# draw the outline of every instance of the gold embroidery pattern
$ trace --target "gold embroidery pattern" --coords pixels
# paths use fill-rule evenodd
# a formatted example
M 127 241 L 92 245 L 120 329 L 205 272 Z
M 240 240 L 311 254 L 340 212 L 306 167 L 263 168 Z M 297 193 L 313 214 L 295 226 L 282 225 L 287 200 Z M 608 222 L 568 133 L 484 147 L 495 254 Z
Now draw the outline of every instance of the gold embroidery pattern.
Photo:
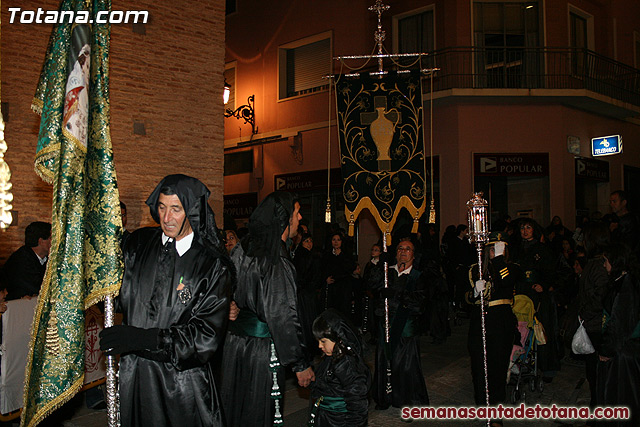
M 423 111 L 421 95 L 421 86 L 419 77 L 402 78 L 389 76 L 382 79 L 370 80 L 364 78 L 355 80 L 345 79 L 337 83 L 337 111 L 346 217 L 356 219 L 363 208 L 369 209 L 383 232 L 391 231 L 401 208 L 407 209 L 412 217 L 421 216 L 426 208 L 426 189 L 422 119 Z M 417 232 L 417 222 L 413 225 Z
M 63 24 L 54 27 L 32 108 L 42 115 L 35 164 L 36 171 L 42 179 L 53 185 L 52 221 L 52 242 L 48 264 L 33 322 L 29 356 L 26 369 L 22 426 L 34 426 L 76 394 L 84 382 L 84 310 L 109 295 L 117 295 L 121 281 L 123 266 L 120 244 L 122 229 L 117 184 L 110 135 L 110 112 L 108 85 L 110 26 L 94 24 L 91 28 L 90 42 L 91 49 L 88 91 L 89 107 L 86 146 L 62 126 L 66 84 L 69 69 L 71 25 Z M 93 17 L 99 11 L 110 11 L 110 0 L 63 0 L 60 9 L 79 11 L 88 7 Z

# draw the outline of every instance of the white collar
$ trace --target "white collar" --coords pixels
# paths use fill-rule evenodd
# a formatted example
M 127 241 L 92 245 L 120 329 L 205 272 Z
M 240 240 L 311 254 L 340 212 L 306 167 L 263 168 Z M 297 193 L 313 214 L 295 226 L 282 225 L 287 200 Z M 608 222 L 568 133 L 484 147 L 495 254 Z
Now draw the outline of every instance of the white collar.
M 191 233 L 185 236 L 181 239 L 176 241 L 176 250 L 179 256 L 181 256 L 189 250 L 191 246 L 193 241 L 194 235 L 193 230 Z M 162 233 L 162 244 L 164 245 L 168 241 L 173 239 L 169 237 Z
M 41 257 L 34 251 L 41 265 L 45 265 L 47 261 L 48 257 L 47 256 L 43 257 Z
M 413 265 L 410 266 L 401 272 L 399 271 L 397 263 L 395 266 L 394 264 L 391 268 L 395 269 L 398 273 L 398 276 L 405 274 L 409 274 L 412 270 Z

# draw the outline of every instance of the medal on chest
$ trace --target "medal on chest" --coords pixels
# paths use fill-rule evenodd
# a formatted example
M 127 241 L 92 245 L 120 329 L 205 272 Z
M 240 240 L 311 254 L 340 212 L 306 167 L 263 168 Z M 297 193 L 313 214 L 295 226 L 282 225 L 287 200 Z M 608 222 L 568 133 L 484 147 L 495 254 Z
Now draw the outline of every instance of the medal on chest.
M 177 288 L 176 289 L 178 293 L 178 297 L 179 301 L 183 304 L 186 304 L 191 300 L 192 296 L 190 289 L 185 285 L 184 280 L 184 276 L 181 276 L 179 284 Z

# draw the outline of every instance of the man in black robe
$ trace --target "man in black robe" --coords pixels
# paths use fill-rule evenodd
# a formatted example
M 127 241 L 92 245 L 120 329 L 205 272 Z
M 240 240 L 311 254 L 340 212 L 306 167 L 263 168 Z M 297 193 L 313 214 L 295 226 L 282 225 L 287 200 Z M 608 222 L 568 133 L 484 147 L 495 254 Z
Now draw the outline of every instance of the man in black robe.
M 280 407 L 281 397 L 284 390 L 284 366 L 291 366 L 297 377 L 299 385 L 306 387 L 315 378 L 303 351 L 302 332 L 297 311 L 296 276 L 285 242 L 296 233 L 301 216 L 299 212 L 300 206 L 291 194 L 283 192 L 274 192 L 267 196 L 250 216 L 248 236 L 232 250 L 231 256 L 238 274 L 237 286 L 233 298 L 240 310 L 237 319 L 229 323 L 229 329 L 223 349 L 221 396 L 228 426 L 270 426 L 283 419 Z
M 220 426 L 224 424 L 211 367 L 212 358 L 223 337 L 229 313 L 229 296 L 232 283 L 233 268 L 217 237 L 213 213 L 208 204 L 209 190 L 197 179 L 182 175 L 170 175 L 163 179 L 146 202 L 154 219 L 161 227 L 143 228 L 132 233 L 124 247 L 125 272 L 119 298 L 117 302 L 123 314 L 123 324 L 105 329 L 101 334 L 101 348 L 111 354 L 121 354 L 119 375 L 120 381 L 120 412 L 123 426 Z
M 29 297 L 38 296 L 46 269 L 46 264 L 51 244 L 51 224 L 37 221 L 28 225 L 25 230 L 25 245 L 21 247 L 11 255 L 4 265 L 2 272 L 2 285 L 8 290 L 7 300 L 19 299 L 25 297 Z
M 372 284 L 379 294 L 379 300 L 375 313 L 380 323 L 372 393 L 377 409 L 386 409 L 391 405 L 395 407 L 412 406 L 424 406 L 430 404 L 425 381 L 421 366 L 419 344 L 419 318 L 423 308 L 427 289 L 426 276 L 414 266 L 415 246 L 409 238 L 404 238 L 399 243 L 397 249 L 397 264 L 388 268 L 388 288 L 384 288 L 384 279 L 383 262 L 379 262 L 372 272 Z M 390 343 L 385 343 L 385 316 L 384 301 L 388 297 Z M 390 366 L 390 379 L 387 375 Z

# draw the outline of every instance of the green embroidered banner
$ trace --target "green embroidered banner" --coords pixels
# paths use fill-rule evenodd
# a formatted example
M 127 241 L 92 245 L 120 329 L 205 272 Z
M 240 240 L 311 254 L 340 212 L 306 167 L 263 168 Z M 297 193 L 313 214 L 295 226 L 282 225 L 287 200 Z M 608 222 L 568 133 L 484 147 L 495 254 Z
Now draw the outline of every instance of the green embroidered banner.
M 36 172 L 53 186 L 52 221 L 52 245 L 35 315 L 26 372 L 22 426 L 34 426 L 71 398 L 83 386 L 85 348 L 84 311 L 108 294 L 118 294 L 122 274 L 122 256 L 119 243 L 122 231 L 119 201 L 110 135 L 109 76 L 110 25 L 92 24 L 98 11 L 111 11 L 111 0 L 63 0 L 59 11 L 75 11 L 76 23 L 54 25 L 32 108 L 42 116 L 35 163 Z
M 414 219 L 414 232 L 417 232 L 418 220 L 426 208 L 422 94 L 420 77 L 416 75 L 401 76 L 390 74 L 380 79 L 361 77 L 357 79 L 341 77 L 336 84 L 337 113 L 346 218 L 349 222 L 349 234 L 353 235 L 353 224 L 363 208 L 369 209 L 381 230 L 390 233 L 401 208 L 407 209 Z

